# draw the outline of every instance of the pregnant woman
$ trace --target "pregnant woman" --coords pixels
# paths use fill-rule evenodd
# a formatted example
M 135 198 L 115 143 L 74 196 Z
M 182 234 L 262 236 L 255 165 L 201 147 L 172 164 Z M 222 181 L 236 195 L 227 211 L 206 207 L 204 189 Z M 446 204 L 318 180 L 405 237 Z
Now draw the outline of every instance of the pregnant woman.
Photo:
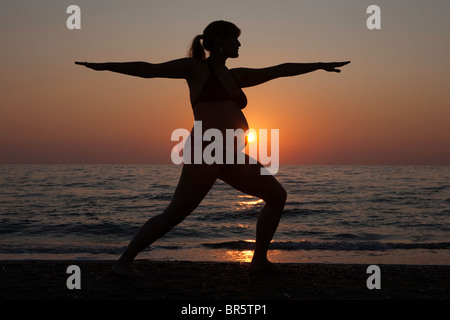
M 110 71 L 145 78 L 162 78 L 185 79 L 189 86 L 191 102 L 195 120 L 202 122 L 202 131 L 214 128 L 220 130 L 224 137 L 226 129 L 242 129 L 245 133 L 249 128 L 242 110 L 247 106 L 247 99 L 241 88 L 255 86 L 280 77 L 295 76 L 321 69 L 326 71 L 340 72 L 339 68 L 349 63 L 349 61 L 328 63 L 287 63 L 262 69 L 238 68 L 229 70 L 226 66 L 227 58 L 238 58 L 240 29 L 232 23 L 224 21 L 216 21 L 209 24 L 202 33 L 194 38 L 189 57 L 158 64 L 144 62 L 102 63 L 74 62 L 97 71 Z M 247 158 L 244 164 L 215 163 L 211 164 L 202 163 L 184 164 L 179 182 L 169 205 L 162 213 L 149 219 L 139 230 L 113 268 L 114 272 L 120 275 L 132 277 L 142 276 L 139 272 L 132 267 L 132 262 L 139 253 L 185 219 L 201 202 L 218 178 L 236 189 L 253 196 L 263 199 L 265 203 L 257 221 L 255 250 L 249 268 L 253 272 L 262 271 L 277 272 L 282 271 L 267 259 L 267 252 L 271 241 L 278 226 L 286 200 L 286 192 L 273 175 L 261 175 L 262 166 L 259 162 L 254 164 Z

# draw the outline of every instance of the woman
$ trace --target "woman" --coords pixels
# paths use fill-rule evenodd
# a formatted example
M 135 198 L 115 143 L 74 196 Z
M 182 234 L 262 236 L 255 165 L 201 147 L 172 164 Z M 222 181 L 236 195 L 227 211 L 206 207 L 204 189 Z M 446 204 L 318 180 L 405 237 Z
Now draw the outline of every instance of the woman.
M 146 78 L 167 78 L 186 79 L 190 90 L 190 95 L 195 121 L 202 121 L 202 131 L 215 127 L 224 133 L 226 129 L 237 129 L 248 130 L 248 125 L 242 110 L 247 105 L 247 99 L 241 88 L 255 86 L 276 78 L 299 75 L 321 69 L 334 72 L 341 72 L 337 68 L 350 62 L 300 64 L 298 63 L 288 63 L 261 69 L 239 68 L 229 70 L 226 66 L 226 59 L 238 57 L 240 30 L 234 24 L 224 21 L 215 21 L 208 25 L 201 35 L 196 36 L 193 41 L 189 57 L 158 64 L 142 62 L 108 63 L 100 63 L 74 62 L 95 70 L 106 70 Z M 268 261 L 267 256 L 269 245 L 277 228 L 286 200 L 286 192 L 273 175 L 261 175 L 261 163 L 251 164 L 247 157 L 245 164 L 204 164 L 184 164 L 179 182 L 169 206 L 160 214 L 150 219 L 143 225 L 113 268 L 117 274 L 133 277 L 140 276 L 139 272 L 132 267 L 132 263 L 137 254 L 161 237 L 187 217 L 200 203 L 212 187 L 216 179 L 220 179 L 238 190 L 264 200 L 265 204 L 257 221 L 255 251 L 249 267 L 249 271 L 280 271 L 278 267 Z M 209 52 L 209 56 L 206 60 L 205 50 Z

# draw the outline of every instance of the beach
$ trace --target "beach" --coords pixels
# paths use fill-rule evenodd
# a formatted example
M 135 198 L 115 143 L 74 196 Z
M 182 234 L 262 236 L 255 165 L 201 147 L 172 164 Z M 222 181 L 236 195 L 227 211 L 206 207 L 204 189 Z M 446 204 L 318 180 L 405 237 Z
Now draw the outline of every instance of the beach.
M 366 281 L 372 274 L 367 272 L 368 265 L 358 264 L 311 264 L 283 263 L 277 264 L 287 272 L 282 274 L 248 273 L 248 263 L 228 262 L 153 261 L 149 260 L 135 260 L 135 266 L 144 276 L 138 279 L 130 279 L 117 276 L 110 272 L 114 261 L 87 261 L 65 260 L 53 261 L 49 260 L 11 261 L 0 261 L 0 299 L 5 300 L 158 300 L 174 301 L 179 300 L 256 300 L 261 301 L 278 300 L 433 300 L 448 300 L 450 296 L 450 266 L 434 265 L 377 265 L 380 269 L 380 289 L 368 289 Z M 67 273 L 67 268 L 72 265 L 80 267 L 80 289 L 68 289 L 66 282 L 73 273 Z

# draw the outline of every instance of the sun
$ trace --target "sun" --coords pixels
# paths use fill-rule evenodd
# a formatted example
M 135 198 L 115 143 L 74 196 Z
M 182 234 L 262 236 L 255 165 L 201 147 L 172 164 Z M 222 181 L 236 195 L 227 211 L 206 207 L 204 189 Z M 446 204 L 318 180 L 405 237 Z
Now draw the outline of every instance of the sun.
M 251 142 L 255 140 L 255 135 L 251 133 L 249 133 L 247 137 L 248 142 Z

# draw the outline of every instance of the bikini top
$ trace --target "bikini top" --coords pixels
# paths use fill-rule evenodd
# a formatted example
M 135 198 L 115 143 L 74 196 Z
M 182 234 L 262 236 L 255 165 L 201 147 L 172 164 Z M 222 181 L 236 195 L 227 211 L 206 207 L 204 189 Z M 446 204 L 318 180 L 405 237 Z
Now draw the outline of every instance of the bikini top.
M 247 104 L 247 100 L 246 96 L 239 86 L 240 94 L 236 97 L 231 97 L 218 77 L 209 59 L 207 59 L 210 71 L 208 80 L 202 89 L 199 95 L 196 99 L 192 104 L 193 108 L 197 103 L 206 102 L 228 101 L 230 100 L 235 102 L 241 109 L 245 108 Z M 237 80 L 231 72 L 237 84 L 238 84 Z

